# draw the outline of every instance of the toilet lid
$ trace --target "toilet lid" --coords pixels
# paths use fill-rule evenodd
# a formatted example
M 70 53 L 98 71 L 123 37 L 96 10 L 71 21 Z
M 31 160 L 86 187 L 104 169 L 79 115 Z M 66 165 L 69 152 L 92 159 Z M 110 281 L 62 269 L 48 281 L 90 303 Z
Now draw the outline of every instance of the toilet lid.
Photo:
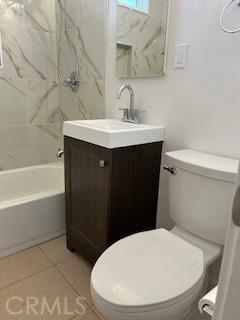
M 164 229 L 159 229 L 151 231 L 140 233 L 134 235 L 120 240 L 105 251 L 94 266 L 91 278 L 91 285 L 96 294 L 107 303 L 121 307 L 142 307 L 169 302 L 182 296 L 196 287 L 203 278 L 205 269 L 203 252 L 199 249 Z

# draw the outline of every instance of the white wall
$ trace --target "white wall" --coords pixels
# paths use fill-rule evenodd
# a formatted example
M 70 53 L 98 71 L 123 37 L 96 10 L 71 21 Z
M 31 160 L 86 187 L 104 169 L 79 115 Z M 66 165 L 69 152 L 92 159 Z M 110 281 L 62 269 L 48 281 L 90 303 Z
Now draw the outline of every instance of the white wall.
M 136 107 L 142 107 L 146 112 L 144 122 L 156 123 L 166 127 L 166 136 L 165 149 L 170 150 L 184 148 L 189 148 L 231 157 L 240 158 L 240 33 L 235 35 L 226 34 L 221 31 L 219 25 L 219 14 L 227 0 L 172 0 L 170 12 L 169 43 L 167 66 L 167 74 L 161 78 L 150 78 L 130 80 L 125 81 L 133 86 L 136 96 Z M 110 14 L 109 21 L 110 31 L 108 35 L 109 42 L 108 46 L 107 101 L 107 117 L 122 117 L 117 109 L 118 103 L 115 99 L 115 93 L 122 82 L 115 78 L 114 72 L 115 36 L 116 0 L 110 0 Z M 175 44 L 188 41 L 189 46 L 188 59 L 186 68 L 182 70 L 173 69 L 174 62 Z M 165 176 L 162 172 L 160 193 L 158 225 L 167 225 L 167 185 Z M 240 26 L 240 8 L 234 7 L 225 21 Z M 128 103 L 127 99 L 121 103 Z

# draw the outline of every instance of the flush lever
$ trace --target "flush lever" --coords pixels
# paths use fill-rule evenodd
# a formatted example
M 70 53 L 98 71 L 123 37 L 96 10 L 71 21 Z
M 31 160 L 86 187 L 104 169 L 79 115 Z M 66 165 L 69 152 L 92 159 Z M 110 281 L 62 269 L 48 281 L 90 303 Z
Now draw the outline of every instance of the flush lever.
M 173 175 L 177 175 L 177 171 L 176 168 L 168 166 L 169 165 L 165 165 L 164 167 L 164 171 L 165 170 L 169 172 Z
M 232 214 L 233 221 L 236 226 L 240 227 L 240 186 L 239 186 L 234 197 L 233 205 Z

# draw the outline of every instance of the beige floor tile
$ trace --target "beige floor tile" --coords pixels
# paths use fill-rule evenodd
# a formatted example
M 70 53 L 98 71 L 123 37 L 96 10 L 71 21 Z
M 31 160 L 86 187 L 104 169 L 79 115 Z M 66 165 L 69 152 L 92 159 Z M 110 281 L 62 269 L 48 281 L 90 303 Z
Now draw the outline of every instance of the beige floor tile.
M 209 316 L 205 314 L 204 316 L 203 314 L 202 320 L 212 320 L 212 317 Z
M 99 318 L 92 310 L 88 310 L 84 315 L 80 315 L 73 319 L 74 320 L 99 320 Z
M 67 259 L 75 255 L 69 251 L 66 246 L 66 238 L 67 237 L 63 236 L 47 242 L 43 244 L 39 245 L 39 246 L 48 257 L 54 264 L 57 264 L 62 262 Z
M 82 312 L 84 308 L 79 306 L 76 300 L 78 296 L 73 289 L 56 269 L 57 268 L 53 267 L 19 282 L 0 291 L 0 318 L 6 320 L 12 319 L 21 320 L 39 320 L 37 319 L 46 320 L 64 320 L 71 319 L 75 316 L 77 311 Z M 6 303 L 10 297 L 20 297 L 9 302 L 10 310 L 15 312 L 17 311 L 22 313 L 18 315 L 11 315 L 7 310 Z M 29 301 L 33 303 L 36 299 L 36 305 L 33 309 L 29 309 L 28 299 L 32 299 Z M 50 308 L 54 306 L 56 302 L 54 312 L 50 312 L 46 307 L 47 304 Z M 58 303 L 60 307 L 57 307 Z M 45 302 L 45 308 L 44 305 L 44 300 Z
M 43 254 L 39 248 L 35 247 L 30 249 L 23 251 L 11 256 L 4 258 L 0 260 L 0 289 L 8 285 L 12 284 L 29 276 L 33 274 L 49 267 L 52 265 L 45 255 Z
M 200 313 L 197 309 L 197 311 L 186 319 L 191 320 L 212 320 L 211 317 L 206 314 L 200 314 Z
M 202 314 L 198 311 L 197 310 L 196 314 L 195 314 L 193 319 L 190 320 L 212 320 L 212 317 L 210 315 L 206 314 L 207 313 Z
M 81 257 L 80 256 L 76 256 L 58 265 L 57 267 L 60 271 L 77 291 L 81 296 L 85 297 L 86 301 L 89 305 L 93 304 L 90 292 L 90 283 L 91 269 L 91 265 L 85 260 Z

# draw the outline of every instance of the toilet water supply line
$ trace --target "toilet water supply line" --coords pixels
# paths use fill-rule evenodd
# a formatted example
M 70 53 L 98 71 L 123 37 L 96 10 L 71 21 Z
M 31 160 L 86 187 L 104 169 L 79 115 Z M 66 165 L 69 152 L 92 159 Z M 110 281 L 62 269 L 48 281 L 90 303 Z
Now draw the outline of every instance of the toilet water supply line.
M 238 6 L 240 6 L 240 0 L 230 0 L 225 6 L 222 11 L 220 15 L 220 25 L 223 31 L 227 33 L 236 33 L 240 32 L 240 27 L 235 29 L 228 29 L 228 28 L 224 26 L 224 20 L 223 22 L 225 14 L 228 8 L 234 3 Z

